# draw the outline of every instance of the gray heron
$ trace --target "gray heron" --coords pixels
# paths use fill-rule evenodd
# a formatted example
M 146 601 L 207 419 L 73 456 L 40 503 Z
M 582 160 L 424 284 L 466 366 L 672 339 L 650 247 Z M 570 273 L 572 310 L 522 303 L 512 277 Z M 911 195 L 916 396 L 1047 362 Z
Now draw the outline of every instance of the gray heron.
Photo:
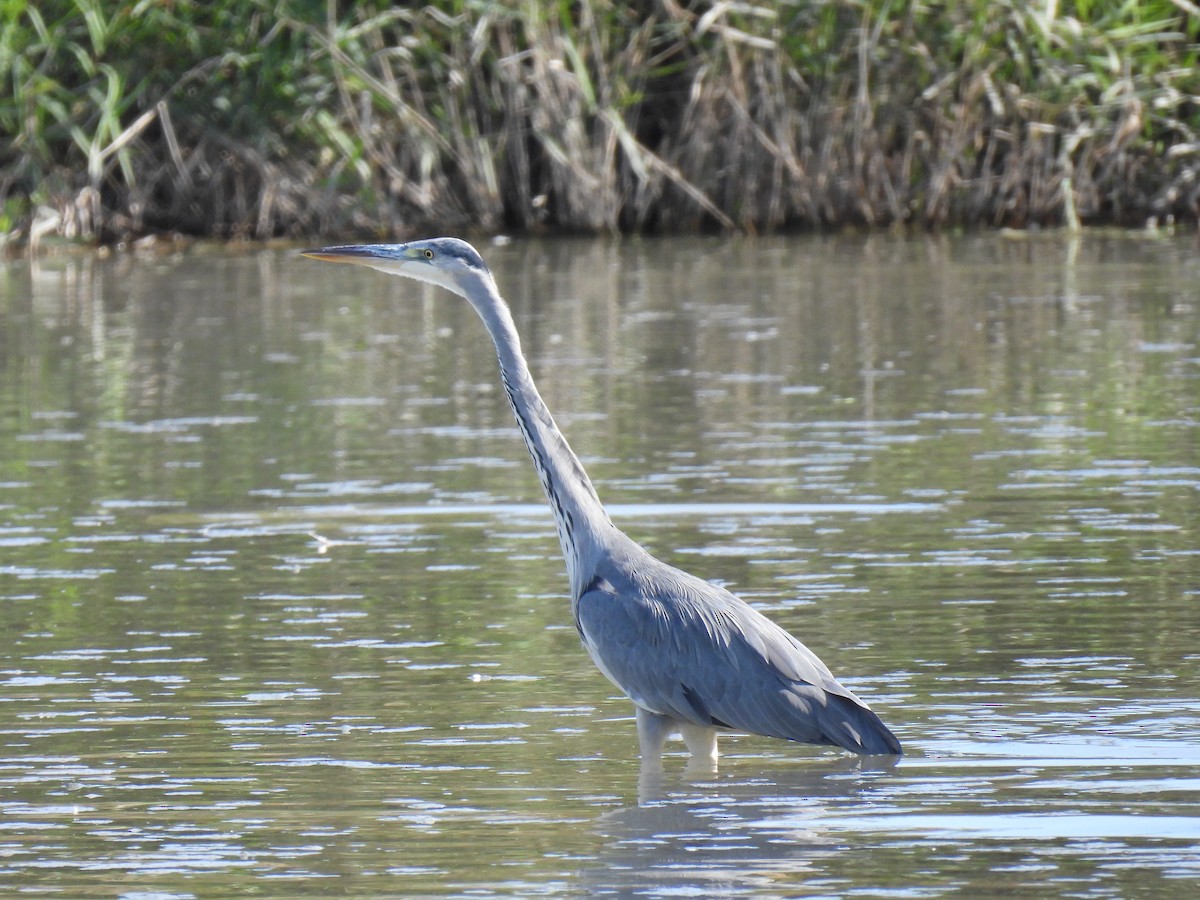
M 835 745 L 858 754 L 900 754 L 901 744 L 868 706 L 836 679 L 817 656 L 792 635 L 728 591 L 656 559 L 612 523 L 578 457 L 572 451 L 535 386 L 511 313 L 487 265 L 472 245 L 453 237 L 399 243 L 346 245 L 303 251 L 310 258 L 365 266 L 440 286 L 466 299 L 481 318 L 495 346 L 502 384 L 551 508 L 569 578 L 573 619 L 584 647 L 600 671 L 634 703 L 642 764 L 659 765 L 667 738 L 679 733 L 697 765 L 717 766 L 717 733 L 729 729 L 810 744 Z

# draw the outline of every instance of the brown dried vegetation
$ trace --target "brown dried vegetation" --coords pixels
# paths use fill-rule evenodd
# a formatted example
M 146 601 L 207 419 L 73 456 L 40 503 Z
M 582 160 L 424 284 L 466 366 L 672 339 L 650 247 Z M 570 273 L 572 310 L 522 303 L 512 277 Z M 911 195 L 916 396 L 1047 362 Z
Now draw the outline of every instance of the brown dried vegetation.
M 14 3 L 2 50 L 9 100 L 0 96 L 0 127 L 13 138 L 0 147 L 0 231 L 24 239 L 48 235 L 113 241 L 153 232 L 255 237 L 523 230 L 616 231 L 767 230 L 799 227 L 1138 224 L 1200 216 L 1200 9 L 1190 0 L 1149 0 L 1136 4 L 830 0 L 812 3 L 686 2 L 439 2 L 420 8 L 357 3 L 335 18 L 332 6 L 299 0 L 199 5 L 149 3 L 111 13 L 97 0 Z

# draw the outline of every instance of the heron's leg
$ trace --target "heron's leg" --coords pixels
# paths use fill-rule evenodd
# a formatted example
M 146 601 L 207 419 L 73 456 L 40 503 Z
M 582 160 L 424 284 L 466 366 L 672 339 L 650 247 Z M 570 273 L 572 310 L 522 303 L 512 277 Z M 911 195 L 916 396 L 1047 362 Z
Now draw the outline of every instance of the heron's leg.
M 681 724 L 680 729 L 681 734 L 692 756 L 690 766 L 694 768 L 707 767 L 713 770 L 717 769 L 718 754 L 717 731 L 713 728 L 690 724 Z
M 677 726 L 670 718 L 644 709 L 639 706 L 636 710 L 636 720 L 642 765 L 660 764 L 665 744 L 670 734 Z

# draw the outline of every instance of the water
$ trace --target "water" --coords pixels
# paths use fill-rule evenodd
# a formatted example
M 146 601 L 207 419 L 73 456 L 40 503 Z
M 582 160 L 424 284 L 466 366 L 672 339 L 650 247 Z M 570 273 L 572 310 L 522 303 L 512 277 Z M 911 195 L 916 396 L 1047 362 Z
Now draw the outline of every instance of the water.
M 1200 878 L 1200 268 L 1193 239 L 1031 237 L 516 243 L 485 249 L 516 316 L 542 389 L 619 523 L 657 554 L 736 591 L 799 635 L 886 719 L 908 751 L 897 763 L 744 736 L 724 737 L 718 776 L 688 776 L 680 744 L 661 779 L 639 778 L 630 708 L 590 666 L 572 627 L 553 527 L 498 386 L 487 336 L 464 303 L 421 286 L 267 250 L 10 262 L 0 278 L 0 892 L 78 896 L 362 895 L 831 896 L 1193 896 Z

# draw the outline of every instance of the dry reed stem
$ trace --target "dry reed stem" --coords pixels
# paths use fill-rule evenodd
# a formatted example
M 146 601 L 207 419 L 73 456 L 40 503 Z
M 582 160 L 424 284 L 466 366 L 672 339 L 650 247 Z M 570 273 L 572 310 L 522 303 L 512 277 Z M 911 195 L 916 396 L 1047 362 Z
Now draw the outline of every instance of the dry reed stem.
M 1044 10 L 1007 2 L 947 9 L 950 25 L 964 28 L 960 56 L 949 62 L 936 43 L 940 19 L 913 3 L 836 2 L 809 7 L 726 2 L 662 0 L 633 15 L 626 6 L 593 0 L 567 6 L 500 0 L 446 12 L 437 5 L 334 17 L 334 7 L 320 23 L 283 18 L 272 27 L 306 48 L 305 68 L 329 75 L 322 102 L 294 112 L 294 139 L 257 142 L 220 133 L 178 100 L 185 86 L 210 77 L 221 62 L 197 62 L 171 87 L 125 118 L 110 113 L 88 146 L 86 173 L 57 195 L 55 229 L 66 236 L 120 238 L 145 230 L 170 229 L 229 237 L 371 232 L 565 229 L 578 231 L 736 229 L 751 231 L 835 225 L 1009 225 L 1140 221 L 1200 214 L 1200 98 L 1174 88 L 1198 84 L 1187 70 L 1140 76 L 1103 36 L 1073 31 Z M 1058 64 L 1053 51 L 1112 56 L 1126 71 L 1106 81 Z M 791 32 L 825 14 L 834 18 L 819 54 L 796 44 Z M 1016 77 L 1043 72 L 1044 96 Z M 7 197 L 18 181 L 3 171 L 0 186 Z M 1170 0 L 1188 14 L 1193 0 Z

